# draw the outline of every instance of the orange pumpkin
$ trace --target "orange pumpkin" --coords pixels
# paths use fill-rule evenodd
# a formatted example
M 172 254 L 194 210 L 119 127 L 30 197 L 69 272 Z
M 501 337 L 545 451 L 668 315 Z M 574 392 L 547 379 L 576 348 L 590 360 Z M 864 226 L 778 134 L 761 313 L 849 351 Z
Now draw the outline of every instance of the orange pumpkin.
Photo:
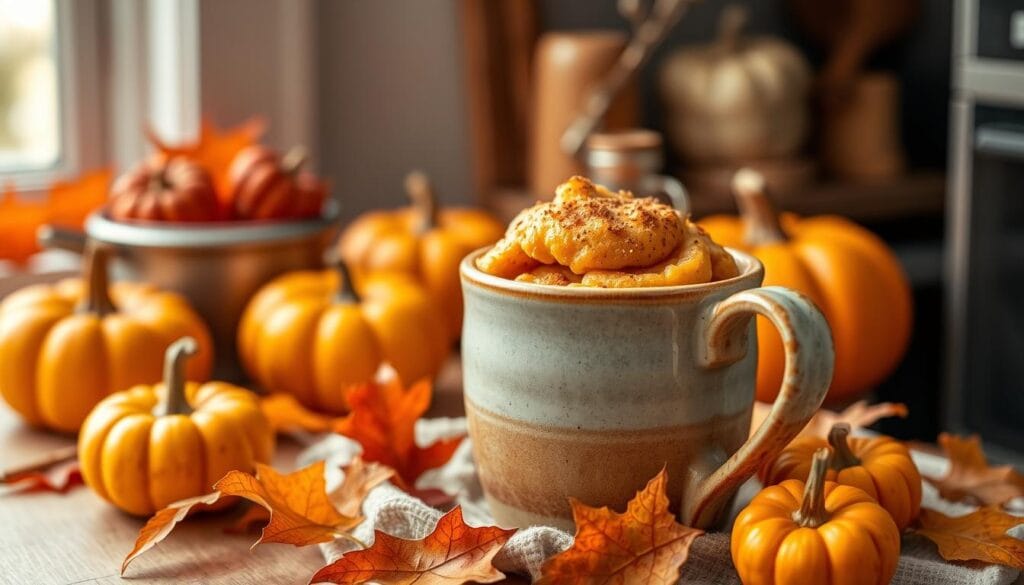
M 121 175 L 111 187 L 108 210 L 111 217 L 118 220 L 138 220 L 184 222 L 211 221 L 220 218 L 219 204 L 211 177 L 203 167 L 183 157 L 161 157 L 157 156 L 141 163 L 134 169 Z
M 848 220 L 837 216 L 798 217 L 785 215 L 780 223 L 764 192 L 764 178 L 754 171 L 740 170 L 732 184 L 742 217 L 712 216 L 698 222 L 718 243 L 750 252 L 761 260 L 765 269 L 764 284 L 790 287 L 807 295 L 821 308 L 831 328 L 835 345 L 835 371 L 827 402 L 847 403 L 883 381 L 896 367 L 906 351 L 912 327 L 912 301 L 909 283 L 896 257 L 877 236 Z M 760 316 L 757 320 L 758 348 L 757 399 L 766 402 L 774 401 L 781 384 L 785 353 L 777 331 Z
M 0 393 L 6 402 L 29 423 L 65 432 L 76 432 L 94 405 L 110 393 L 138 384 L 157 382 L 161 378 L 163 349 L 173 340 L 186 335 L 198 340 L 200 352 L 189 365 L 189 378 L 204 381 L 210 374 L 212 363 L 212 341 L 205 325 L 182 297 L 142 284 L 118 283 L 107 289 L 107 249 L 91 243 L 86 250 L 84 279 L 68 279 L 53 285 L 34 285 L 12 293 L 0 303 Z
M 450 338 L 455 340 L 461 333 L 463 305 L 458 265 L 469 252 L 497 241 L 504 231 L 500 223 L 490 215 L 479 210 L 461 208 L 439 209 L 428 179 L 421 173 L 412 173 L 406 179 L 406 190 L 414 206 L 392 211 L 374 211 L 361 216 L 344 232 L 340 242 L 340 253 L 359 278 L 367 274 L 378 272 L 399 272 L 414 276 L 425 288 L 443 312 Z
M 855 585 L 887 585 L 895 574 L 900 554 L 900 532 L 888 513 L 861 489 L 824 480 L 831 455 L 827 448 L 816 451 L 806 482 L 791 479 L 762 490 L 737 517 L 731 535 L 731 555 L 740 580 L 746 585 L 829 585 L 841 583 Z
M 360 280 L 358 292 L 352 288 L 346 265 L 339 263 L 335 269 L 324 271 L 298 271 L 281 276 L 261 288 L 246 307 L 239 326 L 237 343 L 242 364 L 250 377 L 271 391 L 291 393 L 309 408 L 335 413 L 347 411 L 343 393 L 350 386 L 371 381 L 382 363 L 389 363 L 403 380 L 417 380 L 436 375 L 446 359 L 450 345 L 441 319 L 424 290 L 409 277 L 399 274 L 379 274 Z
M 919 514 L 922 495 L 922 478 L 907 449 L 902 443 L 889 437 L 849 437 L 850 425 L 841 422 L 832 428 L 827 439 L 816 437 L 801 437 L 791 443 L 772 462 L 761 469 L 758 475 L 764 484 L 771 485 L 790 479 L 807 478 L 815 451 L 830 445 L 834 453 L 827 474 L 827 479 L 862 489 L 888 511 L 902 532 Z
M 327 194 L 327 185 L 311 173 L 301 170 L 308 157 L 303 149 L 297 148 L 287 153 L 283 159 L 274 151 L 262 145 L 256 144 L 244 148 L 235 156 L 228 170 L 230 197 L 235 217 L 242 219 L 264 220 L 269 219 L 291 219 L 313 217 L 320 214 Z

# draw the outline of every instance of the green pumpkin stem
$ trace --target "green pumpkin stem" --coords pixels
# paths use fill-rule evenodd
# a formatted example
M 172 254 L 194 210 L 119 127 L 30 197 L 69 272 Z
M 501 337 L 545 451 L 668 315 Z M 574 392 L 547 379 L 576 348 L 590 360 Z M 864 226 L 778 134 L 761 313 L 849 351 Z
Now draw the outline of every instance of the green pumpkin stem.
M 825 507 L 825 480 L 831 454 L 829 448 L 821 448 L 814 454 L 810 471 L 806 481 L 800 508 L 793 514 L 793 520 L 801 527 L 816 528 L 828 521 L 828 514 Z
M 762 174 L 752 169 L 744 168 L 736 172 L 732 180 L 732 189 L 743 222 L 745 243 L 750 246 L 757 246 L 775 243 L 786 242 L 788 238 L 782 228 L 777 214 L 766 193 L 766 182 Z
M 840 470 L 860 465 L 861 461 L 852 451 L 848 441 L 851 431 L 851 426 L 847 423 L 836 423 L 830 430 L 828 437 L 828 442 L 833 451 L 833 457 L 830 465 L 833 470 Z
M 413 171 L 406 176 L 405 183 L 405 190 L 417 211 L 420 217 L 418 233 L 426 233 L 438 226 L 438 208 L 436 196 L 429 179 L 425 173 L 418 171 Z
M 109 285 L 108 266 L 110 250 L 107 246 L 90 240 L 86 246 L 83 258 L 83 277 L 85 289 L 84 294 L 77 308 L 77 312 L 90 313 L 102 316 L 115 312 L 116 308 L 109 294 Z
M 198 352 L 198 345 L 195 339 L 189 336 L 185 336 L 172 343 L 165 352 L 164 371 L 164 382 L 166 393 L 162 401 L 157 406 L 154 413 L 158 416 L 179 415 L 186 415 L 192 412 L 192 408 L 185 395 L 186 381 L 186 370 L 187 360 Z
M 330 266 L 339 274 L 339 280 L 338 287 L 334 295 L 334 299 L 336 303 L 360 303 L 362 299 L 355 289 L 354 282 L 351 271 L 347 264 L 343 260 L 337 259 L 331 259 Z

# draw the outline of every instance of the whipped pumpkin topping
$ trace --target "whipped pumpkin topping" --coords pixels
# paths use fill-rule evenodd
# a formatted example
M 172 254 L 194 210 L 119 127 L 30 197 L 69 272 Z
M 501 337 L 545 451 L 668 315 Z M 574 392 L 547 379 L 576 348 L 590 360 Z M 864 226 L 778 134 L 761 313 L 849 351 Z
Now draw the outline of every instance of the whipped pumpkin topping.
M 709 282 L 735 276 L 738 270 L 731 256 L 698 226 L 682 216 L 673 208 L 651 197 L 637 198 L 625 191 L 613 192 L 582 177 L 576 176 L 559 186 L 552 201 L 537 204 L 521 212 L 510 224 L 503 238 L 489 251 L 476 260 L 477 267 L 487 273 L 510 279 L 547 285 L 616 288 L 666 286 Z

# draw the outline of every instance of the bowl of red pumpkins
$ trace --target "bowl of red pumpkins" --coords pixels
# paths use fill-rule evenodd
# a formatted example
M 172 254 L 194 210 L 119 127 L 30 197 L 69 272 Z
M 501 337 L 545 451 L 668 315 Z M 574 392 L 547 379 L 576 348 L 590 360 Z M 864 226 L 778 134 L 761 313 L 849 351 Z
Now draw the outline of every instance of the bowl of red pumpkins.
M 146 282 L 184 295 L 210 327 L 214 342 L 215 360 L 214 375 L 219 379 L 241 379 L 235 345 L 235 334 L 244 306 L 259 287 L 284 272 L 322 267 L 322 254 L 336 234 L 339 212 L 337 202 L 329 196 L 329 184 L 303 167 L 307 157 L 300 147 L 283 155 L 259 143 L 238 150 L 225 171 L 216 176 L 199 161 L 183 155 L 155 154 L 120 176 L 111 184 L 108 203 L 85 221 L 85 239 L 78 235 L 78 245 L 110 246 L 114 251 L 111 271 L 117 279 Z M 67 232 L 50 230 L 50 243 L 74 248 L 76 236 Z

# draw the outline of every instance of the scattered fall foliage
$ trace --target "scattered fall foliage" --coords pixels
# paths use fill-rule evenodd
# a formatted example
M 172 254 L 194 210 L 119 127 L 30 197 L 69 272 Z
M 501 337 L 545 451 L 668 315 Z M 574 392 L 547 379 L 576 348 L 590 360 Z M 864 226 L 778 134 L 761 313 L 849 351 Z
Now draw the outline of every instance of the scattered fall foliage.
M 1024 475 L 1019 474 L 1011 465 L 997 466 L 990 466 L 985 456 L 978 436 L 963 437 L 943 432 L 937 439 L 950 463 L 949 471 L 943 478 L 925 477 L 923 478 L 935 486 L 944 499 L 984 505 L 1002 505 L 1015 498 L 1024 496 Z
M 371 582 L 387 585 L 457 585 L 468 582 L 490 583 L 503 579 L 505 575 L 492 566 L 492 559 L 515 531 L 492 527 L 470 527 L 464 523 L 461 508 L 457 507 L 440 518 L 433 532 L 421 540 L 404 540 L 376 530 L 374 544 L 367 549 L 350 552 L 335 562 L 320 569 L 311 579 L 312 583 L 325 582 L 348 584 Z
M 866 401 L 862 400 L 854 403 L 842 411 L 838 412 L 820 408 L 797 437 L 803 437 L 808 436 L 826 438 L 832 426 L 838 423 L 848 423 L 853 429 L 867 427 L 881 419 L 895 417 L 906 418 L 909 412 L 905 404 L 888 402 L 870 404 Z M 751 435 L 760 427 L 760 423 L 767 417 L 772 405 L 764 402 L 755 402 L 753 410 L 752 422 L 750 430 Z
M 942 558 L 952 561 L 979 561 L 1004 565 L 1024 570 L 1024 541 L 1005 534 L 1009 529 L 1024 523 L 1024 519 L 1007 513 L 997 505 L 990 505 L 963 516 L 951 517 L 931 509 L 922 509 L 915 532 L 933 541 L 938 547 L 938 551 Z
M 426 448 L 416 445 L 414 429 L 416 421 L 425 413 L 430 404 L 432 389 L 429 381 L 420 381 L 406 391 L 397 376 L 393 376 L 389 381 L 355 386 L 348 391 L 347 398 L 351 413 L 336 424 L 334 430 L 359 442 L 363 449 L 363 457 L 366 461 L 377 462 L 397 470 L 396 482 L 405 490 L 414 488 L 417 479 L 426 471 L 444 464 L 449 460 L 464 437 L 439 440 Z
M 12 492 L 22 493 L 41 492 L 50 492 L 64 494 L 76 487 L 83 485 L 81 470 L 76 459 L 59 463 L 47 469 L 37 470 L 31 470 L 19 473 L 4 475 L 0 484 L 10 487 Z
M 261 399 L 261 409 L 275 431 L 282 432 L 298 430 L 316 433 L 329 432 L 341 419 L 318 413 L 308 409 L 301 405 L 294 395 L 286 393 L 275 393 Z
M 577 531 L 572 547 L 548 560 L 542 567 L 542 578 L 538 583 L 551 584 L 644 583 L 669 585 L 677 583 L 681 566 L 686 562 L 691 544 L 703 531 L 679 524 L 670 510 L 666 492 L 668 480 L 666 471 L 662 470 L 629 502 L 625 513 L 617 513 L 605 507 L 593 508 L 571 498 L 571 503 Z

